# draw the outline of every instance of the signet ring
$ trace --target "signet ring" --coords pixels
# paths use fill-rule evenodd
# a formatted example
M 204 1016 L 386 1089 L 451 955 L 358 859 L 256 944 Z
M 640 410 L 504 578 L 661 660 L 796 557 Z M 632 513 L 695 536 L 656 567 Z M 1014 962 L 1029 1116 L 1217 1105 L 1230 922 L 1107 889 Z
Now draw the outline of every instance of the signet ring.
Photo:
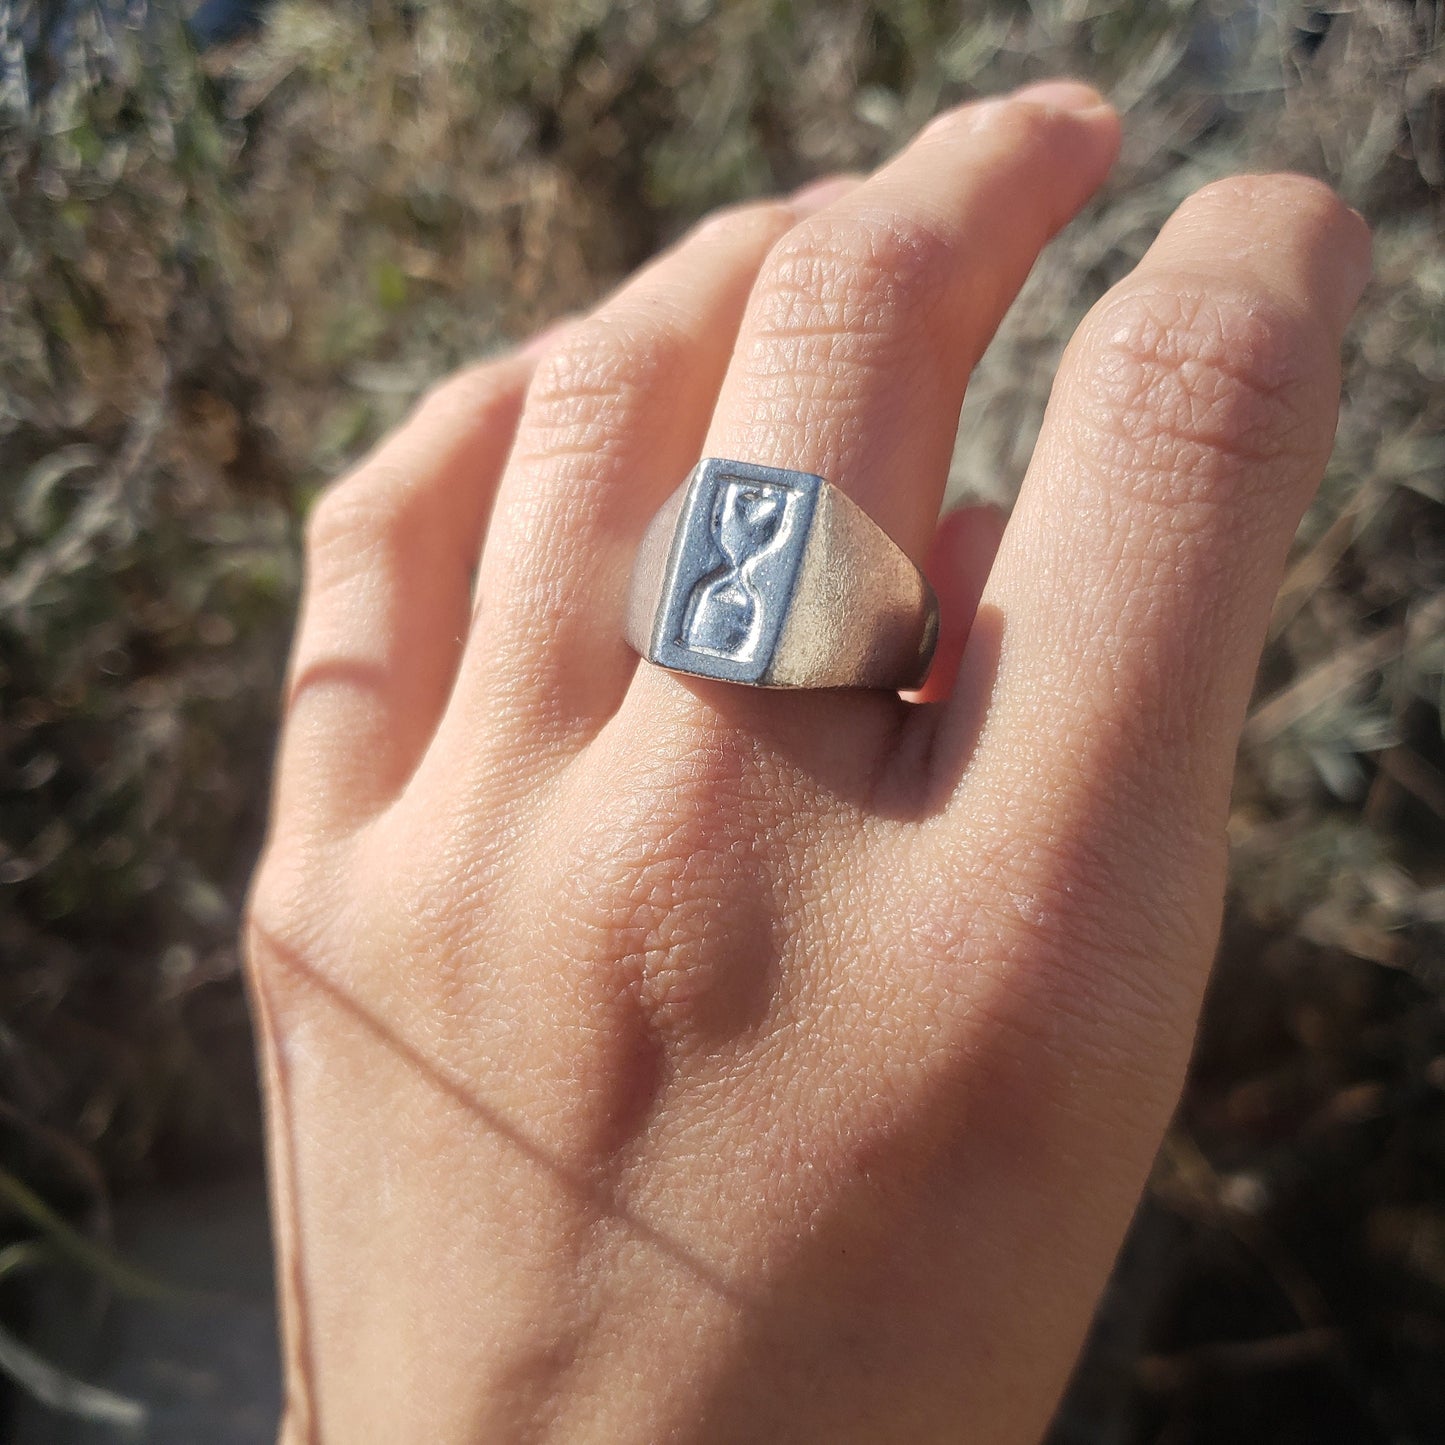
M 898 545 L 849 497 L 818 475 L 719 458 L 701 460 L 654 518 L 642 540 L 633 570 L 626 626 L 626 640 L 645 660 L 672 671 L 761 687 L 910 689 L 920 686 L 929 667 L 938 633 L 938 606 L 932 587 Z

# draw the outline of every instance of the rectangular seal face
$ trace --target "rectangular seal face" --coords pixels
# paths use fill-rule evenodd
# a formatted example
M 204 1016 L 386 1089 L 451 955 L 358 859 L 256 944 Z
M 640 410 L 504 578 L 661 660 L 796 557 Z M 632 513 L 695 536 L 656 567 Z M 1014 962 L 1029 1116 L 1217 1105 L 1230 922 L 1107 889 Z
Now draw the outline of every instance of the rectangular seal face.
M 787 615 L 816 506 L 821 479 L 809 474 L 711 458 L 699 464 L 691 478 L 669 559 L 653 637 L 652 659 L 665 667 L 730 681 L 753 683 L 764 681 Z

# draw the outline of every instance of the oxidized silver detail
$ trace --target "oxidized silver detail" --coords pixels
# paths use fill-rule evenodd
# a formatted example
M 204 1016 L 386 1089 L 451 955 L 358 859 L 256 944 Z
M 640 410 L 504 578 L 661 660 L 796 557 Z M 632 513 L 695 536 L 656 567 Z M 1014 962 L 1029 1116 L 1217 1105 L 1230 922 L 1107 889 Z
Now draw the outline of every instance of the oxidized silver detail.
M 628 641 L 647 659 L 671 670 L 762 686 L 906 688 L 919 685 L 928 668 L 937 631 L 937 604 L 927 583 L 906 556 L 856 505 L 817 475 L 710 457 L 700 462 L 650 526 L 635 564 L 627 630 Z
M 710 520 L 710 538 L 723 557 L 720 565 L 697 580 L 687 596 L 679 644 L 692 650 L 744 662 L 755 657 L 767 623 L 773 620 L 760 587 L 760 573 L 765 573 L 770 556 L 790 538 L 791 489 L 768 483 L 752 483 L 726 476 L 716 496 Z

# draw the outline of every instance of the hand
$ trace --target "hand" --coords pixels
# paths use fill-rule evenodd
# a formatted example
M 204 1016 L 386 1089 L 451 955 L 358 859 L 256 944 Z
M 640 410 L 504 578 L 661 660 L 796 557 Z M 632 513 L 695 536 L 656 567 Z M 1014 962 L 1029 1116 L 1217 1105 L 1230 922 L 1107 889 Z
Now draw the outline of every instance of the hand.
M 1102 182 L 1118 145 L 1117 117 L 1086 88 L 1065 83 L 947 113 L 877 174 L 718 214 L 564 331 L 450 381 L 315 510 L 270 841 L 254 887 L 247 945 L 266 1070 L 286 1345 L 287 1439 L 340 1442 L 1035 1440 L 1048 1423 L 1177 1096 L 1219 921 L 1232 756 L 1286 549 L 1332 445 L 1341 333 L 1369 269 L 1367 230 L 1323 185 L 1292 176 L 1241 178 L 1209 186 L 1180 207 L 1135 272 L 1097 305 L 1068 347 L 1033 462 L 1006 532 L 978 509 L 935 524 L 966 378 L 1041 247 Z M 926 694 L 769 692 L 685 678 L 639 663 L 620 639 L 630 565 L 645 524 L 701 454 L 822 473 L 928 567 L 943 604 L 945 641 Z

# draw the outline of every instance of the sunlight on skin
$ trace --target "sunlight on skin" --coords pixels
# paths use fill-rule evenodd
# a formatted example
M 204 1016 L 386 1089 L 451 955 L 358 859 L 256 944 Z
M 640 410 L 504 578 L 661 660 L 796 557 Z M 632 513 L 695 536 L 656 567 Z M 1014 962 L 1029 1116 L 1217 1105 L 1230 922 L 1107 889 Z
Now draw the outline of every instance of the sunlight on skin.
M 1069 347 L 1018 508 L 1006 528 L 978 508 L 936 523 L 964 383 L 1040 249 L 1101 184 L 1119 146 L 1118 118 L 1087 87 L 1063 81 L 942 115 L 882 170 L 716 216 L 602 303 L 534 346 L 448 383 L 317 509 L 269 844 L 253 890 L 247 946 L 265 1060 L 285 1331 L 289 1441 L 1033 1440 L 1046 1428 L 1177 1095 L 1218 925 L 1228 780 L 1251 678 L 1290 538 L 1323 469 L 1334 431 L 1340 337 L 1370 266 L 1364 225 L 1321 185 L 1292 176 L 1219 182 L 1185 202 L 1133 274 L 1097 306 Z M 824 474 L 928 567 L 944 605 L 939 664 L 919 696 L 753 691 L 640 666 L 620 638 L 631 559 L 647 521 L 700 454 Z

